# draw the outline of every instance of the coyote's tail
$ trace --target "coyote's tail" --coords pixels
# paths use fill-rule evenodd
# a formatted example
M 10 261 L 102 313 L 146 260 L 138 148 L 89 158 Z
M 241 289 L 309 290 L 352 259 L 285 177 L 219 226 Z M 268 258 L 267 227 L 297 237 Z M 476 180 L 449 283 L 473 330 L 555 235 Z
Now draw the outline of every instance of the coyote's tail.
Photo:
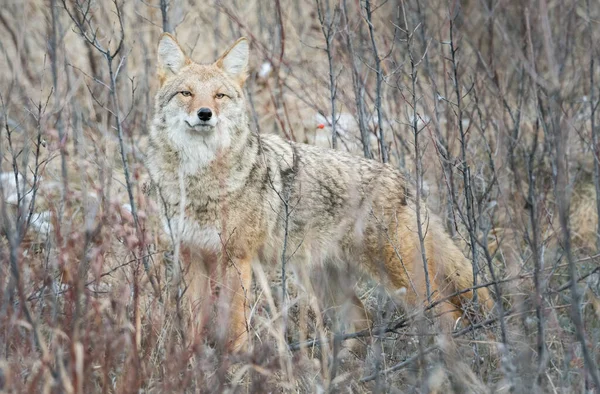
M 450 298 L 450 302 L 469 315 L 473 312 L 477 314 L 477 311 L 472 309 L 473 300 L 475 292 L 477 293 L 477 301 L 478 309 L 485 313 L 489 313 L 493 311 L 495 303 L 487 287 L 482 287 L 474 286 L 473 273 L 473 267 L 469 259 L 465 258 L 460 250 L 445 233 L 450 244 L 445 253 L 438 257 L 442 266 L 446 282 L 445 286 L 447 290 L 446 293 Z

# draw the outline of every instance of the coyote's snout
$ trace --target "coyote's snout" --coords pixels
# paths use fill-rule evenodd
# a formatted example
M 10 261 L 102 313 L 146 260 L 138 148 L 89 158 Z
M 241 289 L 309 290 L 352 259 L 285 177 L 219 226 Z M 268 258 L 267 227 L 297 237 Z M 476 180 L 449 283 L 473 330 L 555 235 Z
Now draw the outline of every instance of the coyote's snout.
M 229 297 L 229 337 L 233 346 L 238 348 L 247 342 L 249 325 L 247 321 L 253 262 L 268 264 L 287 258 L 304 267 L 319 264 L 336 267 L 338 273 L 350 266 L 371 276 L 393 292 L 405 287 L 404 298 L 416 306 L 426 299 L 428 289 L 433 300 L 446 299 L 438 309 L 459 317 L 464 303 L 472 297 L 473 267 L 445 232 L 440 220 L 422 208 L 424 238 L 422 244 L 417 234 L 417 218 L 412 186 L 402 174 L 391 166 L 334 151 L 288 141 L 274 135 L 259 135 L 250 130 L 243 89 L 249 53 L 248 42 L 242 37 L 213 64 L 197 64 L 186 56 L 174 37 L 164 33 L 158 46 L 158 71 L 161 85 L 156 95 L 156 108 L 151 130 L 151 146 L 147 162 L 169 230 L 174 238 L 202 260 L 190 264 L 201 264 L 211 273 L 220 273 L 221 291 Z M 489 308 L 493 305 L 486 288 L 478 290 L 480 302 Z M 195 286 L 186 295 L 195 300 L 211 286 Z
M 189 116 L 187 118 L 185 121 L 188 126 L 192 129 L 200 131 L 211 131 L 217 123 L 217 117 L 213 116 L 213 112 L 211 108 L 205 107 L 201 107 L 196 113 Z M 185 93 L 187 96 L 188 92 Z

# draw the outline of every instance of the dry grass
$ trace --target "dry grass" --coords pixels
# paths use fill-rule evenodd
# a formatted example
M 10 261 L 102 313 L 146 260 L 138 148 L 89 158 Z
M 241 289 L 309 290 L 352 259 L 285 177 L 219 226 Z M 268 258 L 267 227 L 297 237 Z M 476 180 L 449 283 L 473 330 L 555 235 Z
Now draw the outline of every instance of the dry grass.
M 596 197 L 592 116 L 600 129 L 600 111 L 592 112 L 600 93 L 590 80 L 600 81 L 599 32 L 600 6 L 591 0 L 505 2 L 493 0 L 449 1 L 389 1 L 372 4 L 374 29 L 384 77 L 381 95 L 384 132 L 391 163 L 421 181 L 429 208 L 444 217 L 449 230 L 472 258 L 463 177 L 463 164 L 469 167 L 472 192 L 479 284 L 492 281 L 491 266 L 501 287 L 505 344 L 496 311 L 486 327 L 459 323 L 451 336 L 441 334 L 431 313 L 414 315 L 374 283 L 362 282 L 355 290 L 376 319 L 376 328 L 409 317 L 405 324 L 390 332 L 359 337 L 364 344 L 358 354 L 323 343 L 296 350 L 288 345 L 312 338 L 325 338 L 336 326 L 335 317 L 292 273 L 286 299 L 282 300 L 281 267 L 255 267 L 251 318 L 253 346 L 247 354 L 229 355 L 216 345 L 210 328 L 221 329 L 207 300 L 204 326 L 198 325 L 170 282 L 173 265 L 166 256 L 173 248 L 163 232 L 156 204 L 142 193 L 147 177 L 143 161 L 156 86 L 154 49 L 163 27 L 159 0 L 115 2 L 123 14 L 124 46 L 115 59 L 117 109 L 111 99 L 108 68 L 102 55 L 82 39 L 60 1 L 7 0 L 0 11 L 0 49 L 2 232 L 0 247 L 0 393 L 203 392 L 593 392 L 596 388 L 573 323 L 569 265 L 556 192 L 559 134 L 565 132 L 572 255 L 578 275 L 585 336 L 590 354 L 600 363 L 600 312 Z M 331 140 L 331 104 L 328 61 L 316 3 L 307 0 L 191 2 L 171 0 L 170 23 L 195 60 L 209 63 L 238 36 L 248 36 L 253 49 L 247 93 L 254 129 L 328 147 Z M 369 145 L 374 160 L 379 160 L 374 62 L 363 1 L 329 1 L 334 12 L 333 67 L 335 74 L 338 148 L 363 155 L 352 71 L 353 60 L 358 67 Z M 100 0 L 91 3 L 91 18 L 100 44 L 114 50 L 120 35 L 114 2 Z M 115 125 L 117 111 L 122 124 L 139 229 L 132 214 Z M 413 93 L 416 98 L 423 173 L 415 171 Z M 458 59 L 457 81 L 451 68 L 450 20 Z M 545 353 L 540 357 L 537 306 L 543 320 Z M 351 34 L 355 57 L 350 56 L 346 34 Z M 349 25 L 345 25 L 341 6 L 347 5 Z M 457 83 L 460 89 L 460 112 L 454 90 Z M 418 74 L 413 89 L 412 58 Z M 529 194 L 531 172 L 536 190 Z M 540 281 L 534 281 L 537 260 Z

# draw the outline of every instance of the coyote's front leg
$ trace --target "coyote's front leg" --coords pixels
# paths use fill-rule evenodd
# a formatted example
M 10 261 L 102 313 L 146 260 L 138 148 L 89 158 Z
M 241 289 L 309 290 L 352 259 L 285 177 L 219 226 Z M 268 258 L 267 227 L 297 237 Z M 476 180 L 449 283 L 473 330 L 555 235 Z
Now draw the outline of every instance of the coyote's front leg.
M 230 301 L 229 304 L 225 304 L 229 317 L 228 346 L 230 350 L 237 351 L 245 350 L 249 341 L 248 322 L 248 312 L 250 305 L 250 298 L 252 279 L 252 262 L 251 258 L 244 258 L 242 259 L 235 259 L 227 270 L 226 279 L 226 287 L 229 294 L 225 299 Z

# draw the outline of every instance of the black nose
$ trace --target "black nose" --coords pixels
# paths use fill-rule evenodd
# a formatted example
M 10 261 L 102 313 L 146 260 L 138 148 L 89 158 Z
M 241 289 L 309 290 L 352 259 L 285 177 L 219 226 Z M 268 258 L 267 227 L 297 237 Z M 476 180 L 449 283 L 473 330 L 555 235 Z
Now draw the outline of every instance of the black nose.
M 198 110 L 197 114 L 200 120 L 205 121 L 209 121 L 212 116 L 212 110 L 206 107 L 203 107 Z

